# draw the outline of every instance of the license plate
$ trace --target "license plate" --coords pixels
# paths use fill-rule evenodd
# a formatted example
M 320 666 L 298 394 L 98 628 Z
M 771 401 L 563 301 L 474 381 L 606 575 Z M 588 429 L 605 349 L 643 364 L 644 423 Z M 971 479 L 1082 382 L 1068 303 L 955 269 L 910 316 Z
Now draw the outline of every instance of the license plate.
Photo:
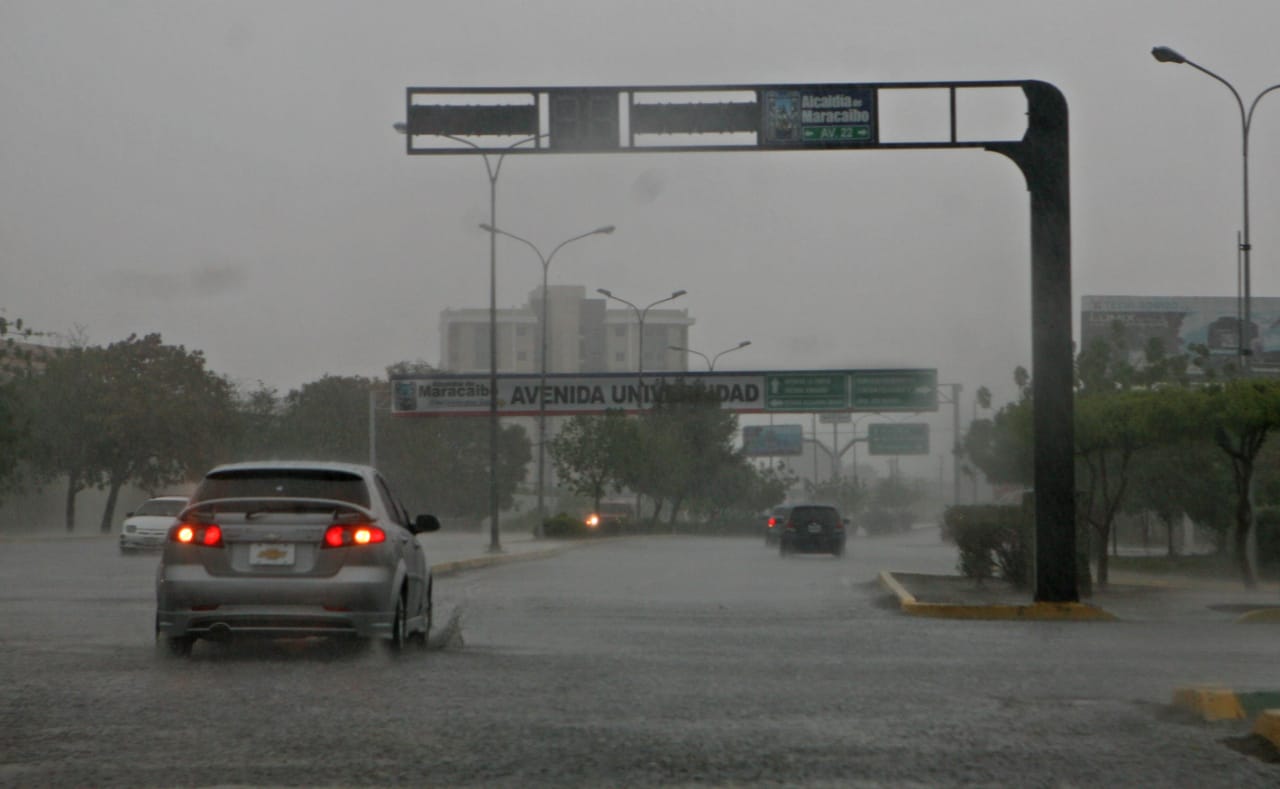
M 817 523 L 811 523 L 808 527 L 809 533 L 813 534 L 822 533 L 822 525 Z
M 292 566 L 295 561 L 295 545 L 291 543 L 253 543 L 250 547 L 250 564 L 257 566 Z

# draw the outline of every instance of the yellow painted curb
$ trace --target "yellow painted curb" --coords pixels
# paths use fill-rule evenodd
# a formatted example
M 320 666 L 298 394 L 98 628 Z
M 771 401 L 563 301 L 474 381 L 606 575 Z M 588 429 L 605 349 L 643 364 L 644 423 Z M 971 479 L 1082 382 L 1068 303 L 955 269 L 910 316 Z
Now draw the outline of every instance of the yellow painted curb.
M 1255 721 L 1253 733 L 1261 736 L 1280 749 L 1280 709 L 1269 709 L 1261 712 Z
M 1005 604 L 977 605 L 938 603 L 921 603 L 888 571 L 882 571 L 879 576 L 880 583 L 892 592 L 898 598 L 902 612 L 913 615 L 939 618 L 1006 621 L 1015 620 L 1042 621 L 1118 621 L 1116 616 L 1098 607 L 1077 603 L 1034 603 L 1026 605 L 1009 605 Z
M 1243 720 L 1246 716 L 1244 710 L 1234 691 L 1219 687 L 1204 686 L 1176 688 L 1173 698 L 1174 706 L 1190 711 L 1206 721 L 1231 720 Z
M 1280 623 L 1280 608 L 1269 608 L 1251 611 L 1240 616 L 1235 621 L 1236 623 L 1253 624 L 1273 624 Z
M 432 566 L 432 574 L 436 576 L 442 576 L 493 565 L 548 558 L 555 556 L 578 547 L 577 545 L 566 545 L 542 550 L 517 553 L 501 553 L 442 563 Z

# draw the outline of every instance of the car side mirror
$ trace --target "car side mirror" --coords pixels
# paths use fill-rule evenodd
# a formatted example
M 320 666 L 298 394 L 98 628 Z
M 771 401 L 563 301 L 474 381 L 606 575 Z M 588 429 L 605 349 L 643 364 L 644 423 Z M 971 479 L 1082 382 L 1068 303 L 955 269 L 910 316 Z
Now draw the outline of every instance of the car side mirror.
M 412 530 L 415 534 L 438 531 L 440 528 L 440 522 L 436 516 L 429 514 L 420 514 L 415 519 Z

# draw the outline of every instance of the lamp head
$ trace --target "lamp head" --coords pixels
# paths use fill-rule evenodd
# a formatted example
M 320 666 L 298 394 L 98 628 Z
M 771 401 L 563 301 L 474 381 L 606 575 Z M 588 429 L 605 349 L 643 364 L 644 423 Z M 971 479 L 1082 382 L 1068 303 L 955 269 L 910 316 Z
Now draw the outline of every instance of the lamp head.
M 743 341 L 742 341 L 738 344 L 737 348 L 742 348 L 751 345 L 751 341 L 749 340 L 745 340 Z
M 613 295 L 609 290 L 602 288 L 597 288 L 597 292 L 607 297 L 612 297 Z
M 1159 62 L 1181 64 L 1186 62 L 1186 58 L 1172 48 L 1165 46 L 1156 46 L 1151 51 L 1152 56 Z
M 393 129 L 397 132 L 401 134 L 408 134 L 408 129 L 407 124 L 403 122 L 394 122 L 393 125 Z
M 608 226 L 603 226 L 593 231 L 594 234 L 612 234 L 616 229 L 614 225 L 606 225 Z
M 487 223 L 480 223 L 479 228 L 487 232 L 493 233 L 498 232 L 496 228 Z
M 676 291 L 672 293 L 671 298 L 676 298 L 684 295 L 688 292 L 682 289 Z

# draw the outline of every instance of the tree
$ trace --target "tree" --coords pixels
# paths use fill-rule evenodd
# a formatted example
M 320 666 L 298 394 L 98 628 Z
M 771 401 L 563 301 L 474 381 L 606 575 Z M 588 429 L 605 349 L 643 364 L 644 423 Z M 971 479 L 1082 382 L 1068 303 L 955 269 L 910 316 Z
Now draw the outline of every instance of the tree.
M 1162 425 L 1176 423 L 1177 419 L 1166 414 L 1168 403 L 1177 390 L 1155 391 L 1144 390 L 1104 392 L 1077 395 L 1075 406 L 1075 452 L 1078 465 L 1083 472 L 1077 476 L 1084 484 L 1078 515 L 1097 534 L 1096 547 L 1097 583 L 1105 588 L 1109 578 L 1109 562 L 1108 545 L 1115 518 L 1123 506 L 1133 463 L 1138 452 L 1163 440 Z
M 1233 519 L 1229 497 L 1222 494 L 1232 488 L 1231 470 L 1224 454 L 1198 428 L 1188 424 L 1180 439 L 1165 441 L 1138 454 L 1133 470 L 1126 510 L 1130 512 L 1153 512 L 1166 530 L 1167 556 L 1176 556 L 1174 529 L 1178 520 L 1185 515 L 1198 524 L 1210 528 L 1219 535 L 1219 549 L 1226 545 L 1225 537 Z
M 284 399 L 278 433 L 275 437 L 276 450 L 286 456 L 300 458 L 355 463 L 366 462 L 369 456 L 368 410 L 370 393 L 375 384 L 373 380 L 362 376 L 324 376 L 289 392 Z
M 44 336 L 44 332 L 38 332 L 25 325 L 22 319 L 11 320 L 0 314 L 0 491 L 16 479 L 25 451 L 24 442 L 31 438 L 27 427 L 28 415 L 22 401 L 21 382 L 32 374 L 42 356 L 41 348 L 17 341 Z
M 105 430 L 104 373 L 103 348 L 78 346 L 54 351 L 45 362 L 43 371 L 20 380 L 18 390 L 23 410 L 30 415 L 31 432 L 40 439 L 32 443 L 27 453 L 33 477 L 38 484 L 61 477 L 65 480 L 64 523 L 68 533 L 75 528 L 77 494 L 81 491 L 100 482 L 102 466 L 95 461 L 99 445 L 98 438 Z
M 1254 527 L 1253 482 L 1257 458 L 1270 431 L 1280 425 L 1280 381 L 1253 379 L 1236 379 L 1213 387 L 1205 392 L 1205 407 L 1203 411 L 1206 423 L 1211 427 L 1215 443 L 1229 458 L 1232 471 L 1235 505 L 1234 551 L 1243 583 L 1248 588 L 1254 588 L 1257 582 L 1255 569 L 1248 549 L 1250 536 Z
M 705 515 L 711 521 L 721 520 L 728 516 L 747 516 L 744 520 L 751 520 L 750 516 L 767 510 L 782 503 L 786 498 L 788 490 L 796 483 L 796 477 L 785 470 L 769 467 L 759 468 L 744 457 L 740 457 L 734 462 L 721 466 L 705 488 L 690 502 L 690 508 Z
M 1123 331 L 1117 330 L 1111 342 L 1095 342 L 1076 357 L 1075 448 L 1082 494 L 1077 516 L 1098 534 L 1096 559 L 1100 584 L 1107 583 L 1108 569 L 1107 543 L 1117 513 L 1122 510 L 1135 462 L 1144 449 L 1183 440 L 1197 424 L 1192 398 L 1187 387 L 1189 363 L 1186 356 L 1168 357 L 1159 341 L 1150 342 L 1143 350 L 1143 363 L 1135 367 L 1123 345 Z M 975 420 L 963 442 L 968 456 L 993 482 L 1032 485 L 1032 403 L 1029 376 L 1023 368 L 1015 370 L 1015 381 L 1022 393 L 1019 402 L 1002 407 L 992 420 Z
M 100 526 L 103 534 L 111 531 L 120 488 L 131 482 L 153 494 L 166 486 L 200 475 L 221 457 L 234 429 L 233 392 L 228 380 L 207 370 L 202 352 L 165 344 L 157 333 L 113 343 L 97 353 L 98 393 L 97 434 L 82 437 L 92 450 L 90 463 L 108 491 Z
M 237 392 L 235 400 L 235 424 L 227 449 L 227 460 L 265 460 L 279 457 L 278 438 L 281 431 L 283 404 L 276 390 L 259 381 L 253 390 Z
M 68 531 L 74 530 L 77 493 L 93 485 L 109 490 L 99 528 L 109 533 L 120 488 L 132 482 L 151 492 L 203 472 L 220 454 L 232 427 L 231 388 L 225 379 L 206 370 L 202 353 L 164 344 L 158 333 L 141 337 L 135 335 L 105 347 L 80 345 L 50 353 L 41 371 L 34 371 L 20 382 L 21 397 L 30 416 L 32 434 L 38 436 L 29 453 L 34 476 L 39 483 L 61 477 L 66 481 L 65 522 Z
M 733 439 L 738 429 L 736 416 L 722 408 L 717 394 L 700 382 L 692 383 L 677 382 L 664 385 L 654 405 L 640 417 L 638 462 L 630 471 L 628 481 L 635 490 L 651 497 L 655 502 L 652 521 L 656 522 L 664 501 L 670 504 L 669 521 L 673 524 L 684 502 L 706 493 L 723 467 L 737 463 L 740 457 L 733 448 Z
M 18 399 L 11 383 L 0 384 L 0 486 L 4 485 L 15 476 L 22 453 L 22 441 L 25 435 L 18 422 Z
M 601 499 L 609 489 L 619 490 L 624 484 L 627 472 L 626 458 L 630 457 L 629 450 L 636 444 L 636 423 L 620 411 L 611 410 L 602 415 L 580 415 L 571 418 L 550 442 L 549 451 L 558 476 L 563 484 L 576 495 L 590 499 L 594 511 L 599 509 Z
M 991 482 L 999 484 L 1017 484 L 1030 487 L 1033 483 L 1032 407 L 1028 379 L 1016 376 L 1023 394 L 1019 401 L 1002 406 L 990 419 L 974 419 L 965 435 L 962 444 L 965 455 Z
M 807 483 L 808 494 L 814 501 L 830 503 L 838 508 L 844 517 L 851 518 L 863 507 L 868 498 L 868 487 L 858 479 L 839 478 L 839 479 Z
M 484 420 L 470 417 L 396 418 L 378 421 L 374 425 L 378 467 L 400 493 L 407 508 L 448 517 L 483 517 L 488 514 L 489 488 L 489 458 L 488 427 Z M 370 451 L 370 397 L 375 407 L 389 401 L 388 383 L 363 377 L 327 375 L 290 392 L 281 403 L 270 448 L 262 449 L 278 457 L 300 457 L 358 463 L 368 462 Z M 499 431 L 498 506 L 508 508 L 513 505 L 515 492 L 532 456 L 530 441 L 521 426 L 505 426 Z M 271 394 L 259 391 L 252 413 L 246 416 L 269 422 Z M 389 369 L 411 372 L 416 365 L 402 362 Z

